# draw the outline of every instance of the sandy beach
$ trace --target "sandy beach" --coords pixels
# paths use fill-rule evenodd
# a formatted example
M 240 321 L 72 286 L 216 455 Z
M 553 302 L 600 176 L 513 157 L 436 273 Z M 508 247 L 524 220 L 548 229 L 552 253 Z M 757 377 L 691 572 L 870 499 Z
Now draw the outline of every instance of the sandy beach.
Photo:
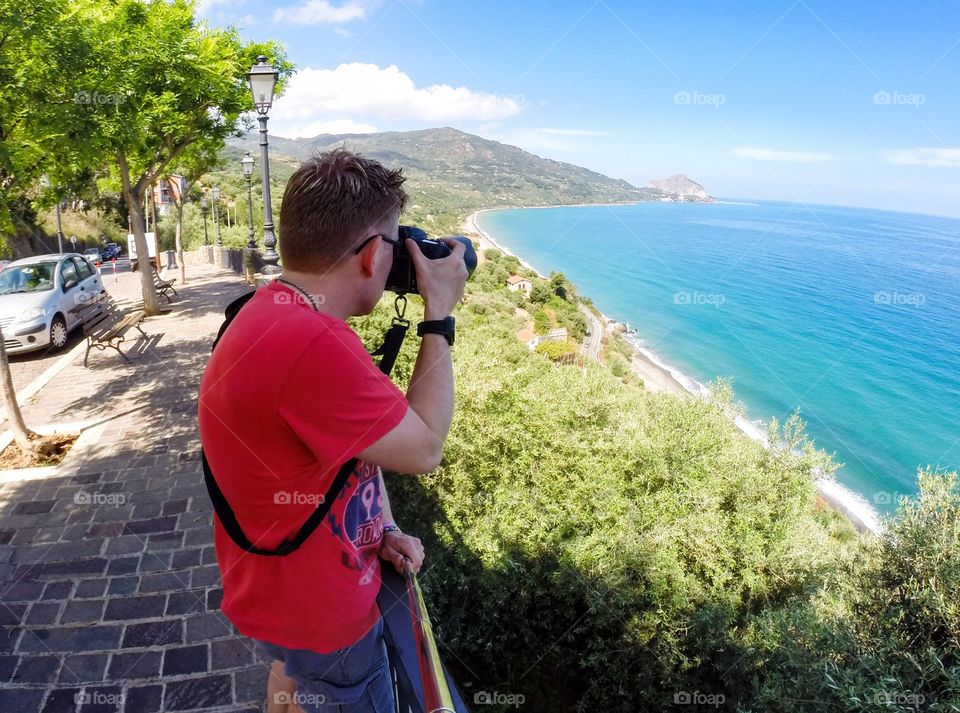
M 676 395 L 682 395 L 690 393 L 681 383 L 676 380 L 670 372 L 654 362 L 645 354 L 634 347 L 634 354 L 631 365 L 635 374 L 643 380 L 645 386 L 651 391 L 658 393 L 664 392 Z M 476 236 L 479 243 L 481 253 L 487 249 L 492 248 L 517 258 L 526 268 L 536 272 L 540 277 L 546 278 L 521 258 L 497 243 L 492 237 L 479 226 L 476 218 L 482 211 L 477 211 L 470 215 L 461 226 L 462 230 L 470 237 Z M 612 321 L 601 313 L 601 317 L 605 329 Z

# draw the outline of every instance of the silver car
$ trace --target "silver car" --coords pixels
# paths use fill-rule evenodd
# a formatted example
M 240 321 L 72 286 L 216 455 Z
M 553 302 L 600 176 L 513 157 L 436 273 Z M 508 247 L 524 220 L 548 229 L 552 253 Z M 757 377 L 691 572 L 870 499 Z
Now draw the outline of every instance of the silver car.
M 60 349 L 67 343 L 69 332 L 80 324 L 81 309 L 84 304 L 96 298 L 104 289 L 95 268 L 82 255 L 69 253 L 41 255 L 12 262 L 0 272 L 0 324 L 8 353 L 24 352 L 49 347 Z

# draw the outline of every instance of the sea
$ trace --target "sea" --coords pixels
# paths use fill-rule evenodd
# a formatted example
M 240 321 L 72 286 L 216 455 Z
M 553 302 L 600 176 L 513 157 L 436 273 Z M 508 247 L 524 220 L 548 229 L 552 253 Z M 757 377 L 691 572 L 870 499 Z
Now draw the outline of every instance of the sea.
M 732 380 L 736 398 L 746 408 L 745 430 L 759 436 L 772 418 L 782 423 L 797 411 L 816 446 L 831 453 L 841 466 L 835 481 L 848 496 L 881 515 L 893 513 L 900 498 L 917 494 L 917 468 L 951 471 L 960 467 L 960 219 L 831 206 L 730 200 L 716 203 L 652 203 L 482 211 L 476 223 L 500 245 L 544 275 L 562 271 L 608 318 L 627 324 L 636 346 L 675 375 L 689 390 L 703 393 L 718 376 Z

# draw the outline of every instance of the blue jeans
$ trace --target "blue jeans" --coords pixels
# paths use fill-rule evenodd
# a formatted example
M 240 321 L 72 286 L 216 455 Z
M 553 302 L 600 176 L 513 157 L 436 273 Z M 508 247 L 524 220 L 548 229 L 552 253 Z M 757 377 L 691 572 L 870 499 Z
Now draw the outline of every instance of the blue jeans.
M 306 713 L 395 713 L 396 707 L 392 680 L 383 635 L 383 620 L 379 619 L 369 632 L 352 645 L 327 654 L 300 649 L 289 649 L 255 639 L 256 647 L 270 658 L 283 662 L 286 675 L 296 681 L 297 689 L 294 697 L 285 697 L 286 702 L 296 702 Z

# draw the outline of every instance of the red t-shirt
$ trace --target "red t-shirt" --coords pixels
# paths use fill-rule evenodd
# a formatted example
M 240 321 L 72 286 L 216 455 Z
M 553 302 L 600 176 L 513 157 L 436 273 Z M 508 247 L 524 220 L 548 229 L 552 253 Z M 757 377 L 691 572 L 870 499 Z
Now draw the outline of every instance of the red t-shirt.
M 279 282 L 260 288 L 232 322 L 211 357 L 200 386 L 199 425 L 202 443 L 213 474 L 249 540 L 259 547 L 274 548 L 297 531 L 327 491 L 340 466 L 393 429 L 403 419 L 408 406 L 404 395 L 376 366 L 357 335 L 342 320 L 313 310 L 296 292 Z M 325 519 L 297 552 L 277 557 L 248 554 L 234 544 L 215 517 L 215 545 L 224 588 L 222 610 L 244 635 L 286 647 L 327 653 L 354 643 L 374 625 L 379 615 L 375 601 L 380 585 L 378 550 L 382 534 L 382 502 L 379 467 L 360 461 Z

